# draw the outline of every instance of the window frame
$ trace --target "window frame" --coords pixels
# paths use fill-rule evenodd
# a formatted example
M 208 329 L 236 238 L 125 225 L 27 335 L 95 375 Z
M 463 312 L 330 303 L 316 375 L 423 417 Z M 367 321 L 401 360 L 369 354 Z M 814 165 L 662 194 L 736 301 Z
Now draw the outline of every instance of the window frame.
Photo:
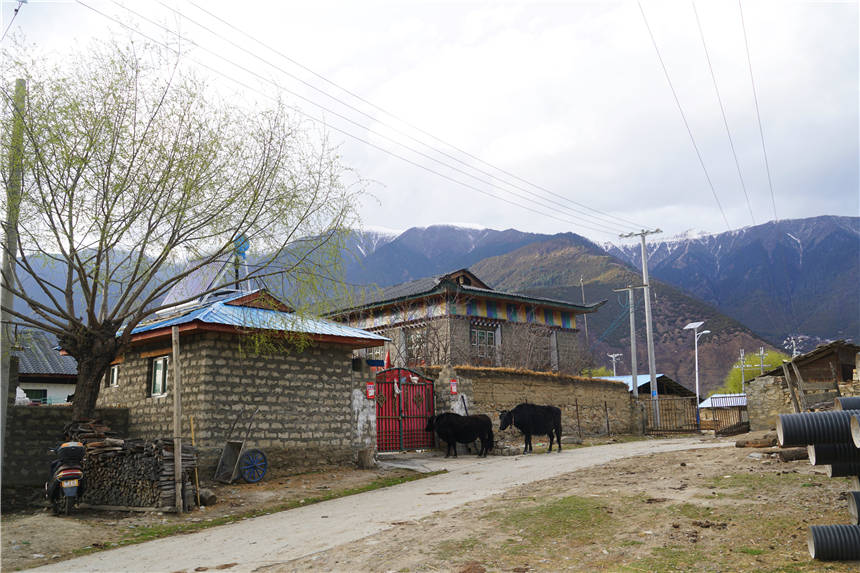
M 480 325 L 472 323 L 470 326 L 470 346 L 474 357 L 483 360 L 495 360 L 497 352 L 496 331 L 496 327 Z
M 162 397 L 167 395 L 167 384 L 169 365 L 169 355 L 154 357 L 150 359 L 150 364 L 148 382 L 148 393 L 150 397 Z M 163 364 L 160 373 L 161 383 L 160 392 L 155 392 L 156 386 L 157 364 Z
M 118 387 L 119 375 L 119 364 L 111 364 L 108 369 L 106 373 L 106 381 L 105 388 L 114 388 Z

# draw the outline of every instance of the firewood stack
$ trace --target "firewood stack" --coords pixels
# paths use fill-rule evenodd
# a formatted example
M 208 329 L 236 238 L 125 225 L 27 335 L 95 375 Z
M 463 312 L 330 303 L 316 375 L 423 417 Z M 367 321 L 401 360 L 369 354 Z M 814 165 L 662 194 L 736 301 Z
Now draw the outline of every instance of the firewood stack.
M 162 438 L 151 441 L 136 439 L 121 439 L 99 420 L 75 421 L 66 428 L 66 438 L 83 442 L 88 450 L 84 465 L 87 487 L 83 501 L 95 505 L 122 507 L 172 508 L 175 503 L 174 470 L 174 447 L 172 438 Z M 182 444 L 183 497 L 186 508 L 192 506 L 195 495 L 192 474 L 196 464 L 196 450 L 189 444 Z

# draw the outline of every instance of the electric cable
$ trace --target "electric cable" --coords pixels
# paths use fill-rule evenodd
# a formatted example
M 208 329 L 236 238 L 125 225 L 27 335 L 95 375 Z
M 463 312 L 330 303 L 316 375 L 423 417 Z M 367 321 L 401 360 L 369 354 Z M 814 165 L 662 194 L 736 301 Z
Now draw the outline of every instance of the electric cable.
M 751 60 L 748 39 L 745 22 L 741 0 L 738 0 L 740 14 L 740 18 L 743 32 L 745 49 L 746 53 L 757 119 L 763 154 L 772 202 L 774 217 L 775 221 L 779 221 L 776 209 L 775 197 L 770 169 L 763 131 L 760 111 Z
M 330 85 L 410 128 L 476 161 L 523 183 L 593 212 L 620 220 L 636 227 L 648 226 L 607 213 L 566 197 L 540 185 L 529 181 L 484 160 L 412 124 L 346 88 L 336 83 L 280 51 L 268 45 L 203 7 L 192 0 L 187 1 L 199 10 L 296 66 L 302 69 Z M 236 44 L 185 15 L 181 12 L 160 2 L 165 7 L 194 23 L 218 37 L 235 45 Z M 303 83 L 339 102 L 352 108 L 352 106 L 333 96 L 299 79 Z M 453 157 L 437 149 L 437 152 Z M 367 116 L 364 111 L 359 112 Z M 382 123 L 395 129 L 388 124 Z
M 19 0 L 18 5 L 15 9 L 12 17 L 9 23 L 0 38 L 0 43 L 4 40 L 18 14 L 20 9 L 24 3 L 24 0 Z
M 685 113 L 682 107 L 657 44 L 646 16 L 641 1 L 637 1 L 638 5 L 652 43 L 677 107 L 681 115 L 684 125 L 704 173 L 706 179 L 728 230 L 732 230 L 718 197 L 710 176 L 708 172 L 697 144 L 691 130 Z
M 262 81 L 271 83 L 280 89 L 343 120 L 427 159 L 435 162 L 461 174 L 492 187 L 493 183 L 457 167 L 453 166 L 430 155 L 369 128 L 336 111 L 330 109 L 304 96 L 277 84 L 272 80 L 241 66 L 235 62 L 203 46 L 192 40 L 186 40 L 191 44 L 212 55 L 256 77 Z M 502 181 L 510 186 L 520 190 L 534 197 L 527 197 L 508 189 L 498 189 L 524 200 L 533 201 L 537 199 L 552 203 L 561 208 L 571 212 L 570 216 L 581 219 L 584 215 L 579 211 L 566 206 L 556 201 L 538 196 L 521 187 Z M 172 34 L 177 32 L 113 0 L 113 3 L 134 15 Z M 613 226 L 617 229 L 627 229 L 628 227 L 614 223 L 603 223 L 606 227 Z M 553 209 L 550 205 L 543 204 L 542 207 Z M 491 177 L 496 177 L 491 174 L 487 173 Z
M 454 178 L 390 150 L 384 148 L 350 132 L 332 125 L 298 108 L 290 106 L 296 113 L 300 114 L 317 123 L 355 140 L 452 182 L 517 207 L 530 211 L 539 215 L 552 218 L 559 221 L 576 225 L 604 234 L 614 235 L 615 233 L 603 228 L 599 228 L 556 216 L 510 200 Z M 78 4 L 127 29 L 177 54 L 178 50 L 103 12 L 87 4 L 81 0 L 75 0 Z M 279 101 L 272 96 L 213 67 L 186 56 L 192 62 L 245 88 L 261 95 L 274 101 Z M 262 79 L 279 87 L 273 82 L 255 74 Z M 221 59 L 230 62 L 225 57 Z
M 724 125 L 741 186 L 753 225 L 756 224 L 755 217 L 751 205 L 748 192 L 742 174 L 733 139 L 731 135 L 723 102 L 720 93 L 709 53 L 696 7 L 695 0 L 691 0 L 693 11 L 710 73 L 715 92 L 719 105 Z

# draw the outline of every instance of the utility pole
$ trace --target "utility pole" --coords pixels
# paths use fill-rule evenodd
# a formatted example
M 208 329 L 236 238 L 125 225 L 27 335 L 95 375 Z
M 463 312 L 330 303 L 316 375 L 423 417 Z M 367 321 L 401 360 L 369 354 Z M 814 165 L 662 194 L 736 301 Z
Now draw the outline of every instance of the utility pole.
M 588 347 L 588 327 L 587 314 L 583 314 L 584 323 L 585 337 L 586 347 Z M 584 307 L 586 303 L 584 289 L 583 277 L 581 274 L 580 278 L 580 282 L 582 295 L 582 301 Z
M 643 278 L 646 330 L 646 337 L 648 353 L 651 395 L 655 410 L 655 420 L 658 426 L 660 424 L 659 399 L 656 377 L 656 369 L 654 353 L 653 332 L 651 313 L 650 294 L 650 289 L 647 260 L 646 239 L 647 235 L 651 234 L 662 233 L 661 229 L 647 230 L 642 229 L 639 233 L 631 233 L 619 235 L 622 238 L 630 238 L 638 235 L 641 239 L 642 270 Z
M 764 361 L 766 354 L 763 346 L 761 346 L 759 350 L 760 368 L 760 375 L 763 375 L 765 366 L 769 367 L 773 365 L 769 364 L 765 364 Z
M 5 309 L 13 309 L 14 298 L 8 287 L 13 280 L 18 244 L 17 224 L 23 190 L 23 115 L 25 107 L 26 85 L 24 79 L 17 79 L 13 98 L 13 120 L 9 156 L 9 178 L 6 193 L 7 212 L 4 233 L 4 242 L 2 270 L 0 274 L 0 394 L 0 404 L 0 457 L 5 450 L 5 434 L 9 393 L 15 389 L 10 387 L 10 354 L 13 341 L 13 335 L 9 313 Z
M 634 400 L 638 400 L 638 372 L 637 349 L 635 330 L 635 312 L 633 290 L 640 288 L 644 288 L 644 285 L 631 286 L 620 289 L 614 289 L 615 292 L 627 291 L 628 295 L 629 316 L 631 348 L 631 368 L 632 390 Z
M 607 355 L 612 361 L 613 376 L 617 376 L 616 369 L 616 361 L 623 355 L 619 353 L 614 353 L 616 354 L 607 354 Z

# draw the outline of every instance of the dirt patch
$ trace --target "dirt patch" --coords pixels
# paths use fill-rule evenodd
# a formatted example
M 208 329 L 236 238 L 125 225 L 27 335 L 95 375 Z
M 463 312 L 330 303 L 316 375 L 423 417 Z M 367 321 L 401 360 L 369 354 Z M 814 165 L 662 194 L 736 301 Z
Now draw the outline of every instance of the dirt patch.
M 272 571 L 571 571 L 857 571 L 859 563 L 823 563 L 810 560 L 805 542 L 808 525 L 849 522 L 845 493 L 851 486 L 849 479 L 832 479 L 806 461 L 784 463 L 749 455 L 773 450 L 726 448 L 658 454 L 624 460 L 511 489 L 504 494 L 417 521 L 393 523 L 389 531 L 267 570 Z
M 71 518 L 54 516 L 47 508 L 35 508 L 2 515 L 2 571 L 13 571 L 57 561 L 99 549 L 116 546 L 156 537 L 182 526 L 203 526 L 255 512 L 275 511 L 283 506 L 335 495 L 381 481 L 415 476 L 415 472 L 404 469 L 386 469 L 364 470 L 342 467 L 329 467 L 318 471 L 295 475 L 271 475 L 258 484 L 200 484 L 215 492 L 218 500 L 214 506 L 201 508 L 180 516 L 171 513 L 157 512 L 153 513 L 109 512 L 87 509 L 77 509 Z

